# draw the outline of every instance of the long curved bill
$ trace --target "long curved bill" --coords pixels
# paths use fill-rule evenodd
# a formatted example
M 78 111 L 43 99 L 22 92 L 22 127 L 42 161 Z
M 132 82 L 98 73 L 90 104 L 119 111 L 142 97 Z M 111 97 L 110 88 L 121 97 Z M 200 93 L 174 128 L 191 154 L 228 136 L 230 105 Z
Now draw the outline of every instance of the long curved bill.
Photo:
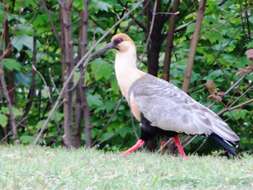
M 92 54 L 90 60 L 92 60 L 103 55 L 109 50 L 115 48 L 115 43 L 113 42 L 109 42 L 111 43 L 106 44 L 104 48 L 98 50 Z

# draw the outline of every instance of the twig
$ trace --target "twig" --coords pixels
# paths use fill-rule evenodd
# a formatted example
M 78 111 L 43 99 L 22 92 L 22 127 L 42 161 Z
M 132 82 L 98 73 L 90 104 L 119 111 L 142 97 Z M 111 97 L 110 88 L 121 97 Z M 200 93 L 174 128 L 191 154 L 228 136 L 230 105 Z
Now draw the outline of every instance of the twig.
M 232 105 L 248 92 L 250 88 L 248 88 L 244 93 L 233 102 L 232 102 L 228 108 L 224 108 L 224 109 L 217 113 L 217 115 L 221 115 L 227 111 L 231 111 L 230 109 L 234 108 L 232 107 L 233 108 L 229 107 Z M 239 83 L 246 75 L 243 75 L 225 92 L 223 97 L 225 96 L 236 87 Z M 183 146 L 185 147 L 193 141 L 197 136 L 196 134 L 195 136 L 191 137 L 192 136 L 186 137 L 186 144 L 182 143 L 184 144 Z M 215 104 L 214 102 L 208 106 L 207 107 L 209 108 Z M 202 146 L 206 143 L 204 143 L 199 146 Z
M 52 16 L 51 11 L 47 8 L 46 1 L 44 0 L 39 1 L 41 2 L 43 8 L 47 14 L 48 16 L 48 20 L 51 26 L 52 31 L 55 36 L 56 39 L 59 45 L 60 42 L 60 39 L 58 35 L 57 36 L 57 31 L 55 25 L 52 20 Z
M 175 12 L 156 12 L 155 15 L 177 15 L 181 12 L 177 11 Z
M 152 13 L 152 18 L 150 27 L 149 32 L 146 43 L 146 46 L 147 48 L 150 40 L 154 25 L 155 17 L 156 13 L 155 15 L 157 8 L 157 0 L 155 0 L 155 1 Z
M 253 85 L 252 87 L 252 85 L 248 85 L 250 86 L 244 91 L 246 92 L 243 93 L 238 97 L 231 103 L 230 103 L 228 107 L 232 107 L 238 100 L 239 102 L 239 99 L 246 95 L 250 90 L 252 90 Z
M 159 153 L 162 152 L 162 151 L 168 144 L 172 142 L 172 139 L 171 138 L 169 139 L 161 146 L 157 152 Z
M 0 143 L 7 139 L 11 134 L 12 136 L 12 131 L 9 131 L 0 141 Z M 19 126 L 21 126 L 23 122 L 27 119 L 27 116 L 23 118 L 17 123 L 17 125 L 16 126 L 18 130 Z
M 144 24 L 138 20 L 136 20 L 138 19 L 133 16 L 135 15 L 130 14 L 131 19 L 132 17 L 133 22 L 137 24 L 145 33 L 147 29 L 146 28 Z
M 32 65 L 32 69 L 37 73 L 46 87 L 48 94 L 50 102 L 52 102 L 52 97 L 50 93 L 50 91 L 49 88 L 50 90 L 49 86 L 48 86 L 46 81 L 43 75 L 39 72 L 35 66 L 36 65 Z
M 225 108 L 218 113 L 218 115 L 220 115 L 228 111 L 231 111 L 235 109 L 240 108 L 251 103 L 253 103 L 253 99 L 249 99 L 251 100 L 248 100 L 242 103 L 232 107 L 226 108 Z
M 142 28 L 144 32 L 147 30 L 144 24 L 142 23 L 138 20 L 136 18 L 133 14 L 128 15 L 130 16 L 130 17 L 133 21 L 135 23 L 141 28 Z M 123 0 L 118 0 L 118 3 L 127 10 L 128 8 L 127 3 L 126 5 L 121 1 Z
M 240 83 L 240 81 L 244 79 L 246 75 L 241 76 L 229 89 L 224 93 L 224 97 L 225 96 L 232 90 Z
M 231 86 L 230 87 L 228 90 L 227 89 L 223 96 L 223 98 L 231 91 L 240 83 L 240 81 L 244 79 L 246 75 L 243 75 Z M 210 108 L 216 103 L 214 102 L 209 105 L 206 107 Z
M 200 150 L 205 144 L 207 142 L 207 138 L 203 140 L 203 141 L 193 153 L 194 154 Z
M 124 5 L 122 1 L 121 3 L 121 0 L 118 0 L 118 4 L 119 3 L 122 5 L 123 9 L 123 10 L 120 15 L 116 14 L 118 20 L 122 18 L 127 10 L 128 10 L 127 4 L 129 3 L 127 1 Z M 114 30 L 113 34 L 116 34 L 120 26 L 121 25 L 117 25 Z M 115 9 L 114 11 L 116 12 Z
M 47 127 L 47 126 L 53 115 L 55 111 L 58 107 L 63 94 L 67 86 L 74 74 L 77 68 L 78 69 L 81 65 L 85 68 L 90 60 L 90 59 L 93 54 L 93 57 L 95 57 L 96 53 L 94 53 L 91 55 L 91 52 L 96 48 L 98 44 L 108 36 L 118 24 L 119 24 L 127 17 L 136 9 L 143 3 L 143 0 L 137 2 L 134 7 L 130 10 L 119 20 L 106 32 L 104 34 L 89 50 L 78 62 L 72 70 L 69 76 L 65 81 L 57 99 L 55 103 L 49 113 L 47 118 L 43 124 L 39 133 L 35 139 L 33 143 L 33 144 L 37 144 L 42 134 Z
M 104 125 L 102 129 L 105 130 L 109 125 L 112 121 L 118 110 L 124 98 L 123 99 L 123 95 L 117 102 L 115 108 L 114 107 L 114 111 L 110 116 L 110 117 L 105 125 Z M 97 146 L 103 143 L 104 142 L 105 142 L 105 140 L 103 141 L 98 142 L 98 141 L 93 142 L 92 146 L 97 145 Z M 107 138 L 106 140 L 108 140 Z

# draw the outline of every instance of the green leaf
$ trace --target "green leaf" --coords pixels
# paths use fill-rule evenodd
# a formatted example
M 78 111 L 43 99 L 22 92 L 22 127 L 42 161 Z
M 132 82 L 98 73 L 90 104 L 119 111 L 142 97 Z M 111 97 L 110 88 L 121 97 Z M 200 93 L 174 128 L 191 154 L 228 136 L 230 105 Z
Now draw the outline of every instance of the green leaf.
M 83 9 L 83 0 L 75 0 L 74 2 L 73 0 L 73 5 L 76 9 L 81 10 Z
M 105 132 L 107 133 L 103 133 L 102 137 L 100 139 L 101 143 L 102 142 L 106 141 L 112 138 L 115 134 L 112 132 Z
M 7 114 L 9 113 L 9 111 L 7 107 L 2 107 L 0 110 L 2 113 Z
M 114 78 L 112 81 L 111 79 L 111 87 L 112 91 L 116 94 L 119 94 L 120 90 L 119 92 L 119 87 L 117 82 Z
M 2 3 L 0 3 L 0 23 L 2 23 L 4 18 L 4 7 Z
M 21 116 L 22 115 L 22 111 L 21 110 L 14 107 L 12 109 L 15 116 L 16 117 Z
M 64 114 L 59 112 L 55 112 L 53 116 L 52 115 L 52 120 L 53 120 L 57 123 L 61 122 L 64 117 Z
M 22 51 L 21 50 L 23 47 L 24 46 L 28 48 L 32 51 L 33 49 L 33 38 L 32 36 L 24 35 L 19 35 L 21 36 L 17 36 L 12 39 L 12 44 L 18 51 Z
M 251 113 L 247 110 L 241 109 L 236 109 L 238 110 L 234 110 L 230 112 L 227 112 L 223 115 L 225 115 L 231 118 L 231 119 L 238 120 L 240 119 L 245 120 L 245 119 L 247 115 L 247 114 Z
M 22 135 L 21 137 L 20 135 L 20 141 L 24 144 L 30 144 L 33 140 L 33 136 L 26 135 Z
M 8 117 L 7 119 L 6 115 L 0 114 L 0 124 L 2 127 L 6 127 L 8 122 Z
M 16 31 L 17 29 L 16 34 L 17 35 L 24 35 L 24 34 L 28 35 L 32 35 L 33 33 L 33 29 L 31 24 L 17 24 L 16 27 Z
M 127 134 L 131 134 L 132 132 L 132 128 L 127 127 L 123 125 L 121 126 L 117 129 L 116 128 L 116 133 L 117 133 L 123 138 L 125 138 Z
M 107 12 L 108 10 L 112 8 L 113 7 L 109 4 L 105 2 L 99 0 L 99 2 L 98 0 L 96 4 L 97 6 L 100 10 L 105 11 Z
M 253 40 L 252 40 L 245 46 L 248 48 L 253 48 Z
M 103 103 L 101 99 L 103 99 L 98 95 L 94 95 L 88 94 L 87 97 L 88 105 L 91 107 L 98 107 L 103 105 Z
M 17 61 L 14 59 L 10 58 L 6 58 L 4 59 L 0 62 L 0 65 L 1 63 L 4 67 L 4 68 L 10 71 L 15 71 L 13 70 L 20 71 L 21 69 L 21 64 Z
M 41 92 L 42 93 L 42 97 L 46 98 L 50 97 L 50 91 L 48 87 L 46 86 L 45 85 Z
M 106 62 L 102 59 L 98 59 L 94 61 L 91 64 L 91 69 L 94 76 L 96 80 L 105 79 L 110 79 L 113 71 L 113 69 L 112 65 Z
M 40 120 L 36 125 L 36 127 L 34 128 L 38 129 L 42 128 L 43 124 L 44 124 L 45 120 Z

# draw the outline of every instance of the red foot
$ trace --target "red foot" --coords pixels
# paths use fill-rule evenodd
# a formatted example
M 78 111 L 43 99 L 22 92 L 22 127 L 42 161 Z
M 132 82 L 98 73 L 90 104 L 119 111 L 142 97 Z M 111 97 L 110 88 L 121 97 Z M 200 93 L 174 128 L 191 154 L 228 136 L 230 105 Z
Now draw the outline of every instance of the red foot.
M 144 143 L 146 142 L 141 139 L 139 139 L 136 143 L 135 145 L 134 145 L 130 148 L 122 153 L 124 155 L 122 156 L 126 156 L 130 154 L 138 149 L 144 145 Z
M 184 147 L 182 145 L 178 136 L 179 135 L 175 135 L 173 138 L 174 141 L 179 153 L 183 158 L 184 159 L 188 159 L 188 158 L 185 153 L 184 151 Z

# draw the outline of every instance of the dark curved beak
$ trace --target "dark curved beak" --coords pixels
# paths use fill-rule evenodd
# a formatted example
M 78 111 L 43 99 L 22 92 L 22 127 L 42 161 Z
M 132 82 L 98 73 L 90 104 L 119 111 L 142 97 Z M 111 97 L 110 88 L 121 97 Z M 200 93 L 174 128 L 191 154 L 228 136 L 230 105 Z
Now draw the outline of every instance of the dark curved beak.
M 104 47 L 104 48 L 108 50 L 116 47 L 116 45 L 114 41 L 113 41 L 109 43 Z
M 115 48 L 116 48 L 116 46 L 114 42 L 113 41 L 105 45 L 105 47 L 98 50 L 92 54 L 90 60 L 92 60 L 103 55 L 109 50 Z

